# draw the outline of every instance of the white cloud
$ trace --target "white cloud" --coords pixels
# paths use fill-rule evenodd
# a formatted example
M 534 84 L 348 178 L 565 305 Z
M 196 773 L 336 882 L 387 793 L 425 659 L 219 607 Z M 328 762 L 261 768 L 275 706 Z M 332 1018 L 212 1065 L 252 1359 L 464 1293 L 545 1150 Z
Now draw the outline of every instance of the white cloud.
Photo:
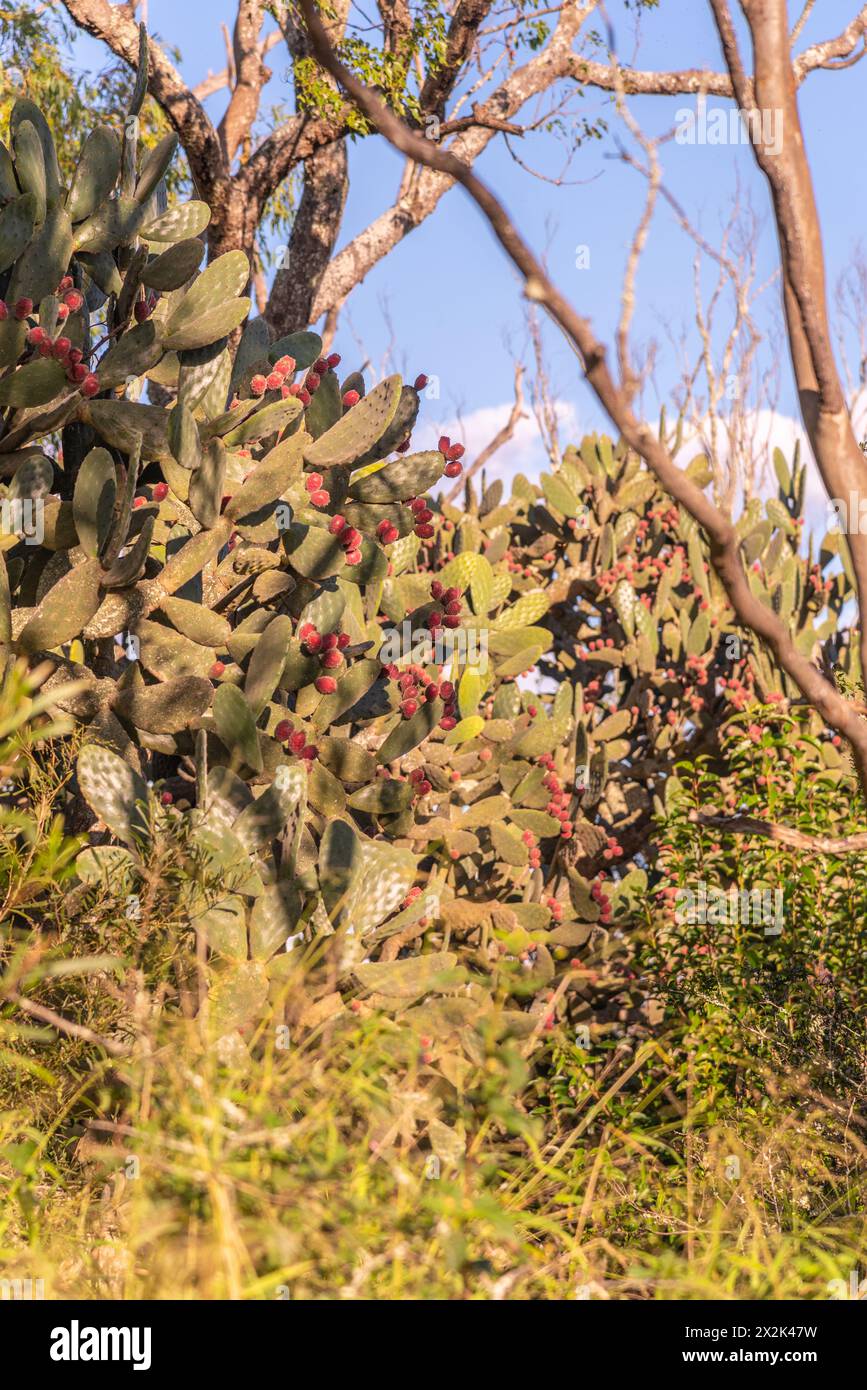
M 508 422 L 513 406 L 510 402 L 499 405 L 481 407 L 463 416 L 459 422 L 454 416 L 431 422 L 430 413 L 413 435 L 413 447 L 420 449 L 435 448 L 438 438 L 443 434 L 465 445 L 469 465 Z M 484 469 L 489 482 L 498 478 L 507 483 L 519 472 L 534 480 L 551 467 L 536 419 L 529 406 L 525 406 L 527 417 L 519 421 L 511 439 L 495 453 Z M 561 447 L 579 440 L 588 427 L 580 425 L 574 404 L 567 402 L 557 402 L 556 409 L 559 424 Z
M 800 459 L 807 467 L 807 480 L 804 505 L 805 533 L 812 532 L 820 540 L 828 529 L 828 497 L 801 419 L 764 409 L 753 413 L 752 420 L 757 446 L 765 455 L 767 462 L 764 480 L 756 491 L 760 497 L 771 497 L 777 494 L 777 481 L 772 465 L 772 455 L 775 448 L 780 449 L 790 469 L 793 461 L 796 444 L 800 444 Z M 867 429 L 867 397 L 857 400 L 853 412 L 853 426 L 857 438 L 862 439 Z M 685 461 L 702 450 L 697 440 L 694 447 L 685 449 L 678 461 Z M 718 451 L 721 462 L 726 458 L 725 435 L 722 431 L 723 446 Z
M 752 421 L 757 445 L 767 458 L 766 476 L 758 491 L 762 497 L 776 496 L 777 484 L 771 461 L 773 450 L 778 447 L 791 467 L 796 444 L 800 442 L 800 459 L 807 464 L 807 483 L 805 499 L 805 530 L 821 538 L 827 530 L 827 497 L 802 422 L 794 417 L 764 409 L 754 413 Z M 435 448 L 442 433 L 466 446 L 468 465 L 486 447 L 510 417 L 512 402 L 478 408 L 463 416 L 460 423 L 453 415 L 433 422 L 429 405 L 426 418 L 414 434 L 413 446 L 418 449 Z M 507 485 L 518 472 L 533 480 L 551 467 L 536 419 L 527 406 L 527 417 L 519 422 L 512 437 L 491 459 L 485 469 L 488 482 L 500 477 Z M 593 430 L 593 426 L 580 420 L 573 402 L 559 401 L 555 405 L 559 426 L 561 447 L 580 442 L 582 435 Z M 856 435 L 861 439 L 867 432 L 867 398 L 866 394 L 853 413 Z M 681 466 L 703 450 L 701 440 L 697 437 L 685 444 L 678 457 Z M 724 462 L 727 453 L 725 430 L 720 430 L 719 461 Z

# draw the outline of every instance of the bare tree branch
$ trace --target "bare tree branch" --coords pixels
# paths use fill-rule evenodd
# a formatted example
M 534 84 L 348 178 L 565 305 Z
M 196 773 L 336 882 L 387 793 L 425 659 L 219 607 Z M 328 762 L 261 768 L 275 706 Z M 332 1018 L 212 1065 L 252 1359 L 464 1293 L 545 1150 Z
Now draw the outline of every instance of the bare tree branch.
M 797 40 L 806 24 L 815 5 L 815 0 L 805 0 L 802 12 L 791 33 L 790 38 L 790 44 L 793 46 Z
M 232 176 L 231 165 L 252 131 L 267 74 L 263 59 L 278 37 L 260 38 L 266 0 L 239 0 L 231 58 L 224 73 L 209 77 L 192 91 L 158 44 L 150 43 L 149 91 L 164 109 L 185 150 L 199 195 L 210 204 L 214 215 L 208 232 L 210 255 L 241 246 L 250 256 L 264 208 L 278 187 L 301 162 L 312 161 L 309 195 L 321 186 L 324 208 L 338 210 L 332 192 L 341 156 L 316 158 L 346 135 L 349 107 L 339 102 L 324 116 L 301 110 L 262 141 Z M 729 74 L 700 71 L 648 72 L 630 68 L 616 69 L 575 53 L 574 44 L 583 23 L 598 8 L 598 0 L 564 0 L 548 44 L 467 115 L 458 114 L 467 94 L 458 102 L 451 121 L 445 119 L 445 105 L 472 59 L 482 23 L 492 8 L 491 0 L 455 0 L 443 60 L 423 79 L 420 98 L 422 110 L 443 118 L 439 135 L 452 138 L 451 153 L 464 164 L 473 164 L 498 131 L 520 133 L 513 119 L 525 101 L 559 81 L 572 81 L 584 87 L 614 92 L 618 80 L 624 93 L 733 95 Z M 429 166 L 407 181 L 396 203 L 337 256 L 320 277 L 321 265 L 314 266 L 315 296 L 309 311 L 313 322 L 340 304 L 376 263 L 433 212 L 453 181 L 445 169 Z M 107 44 L 117 56 L 134 67 L 139 49 L 134 5 L 97 0 L 62 0 L 68 14 L 80 27 Z M 797 85 L 811 70 L 859 59 L 867 30 L 867 4 L 839 35 L 805 49 L 790 67 Z M 406 41 L 410 13 L 405 0 L 384 0 L 381 9 L 388 48 Z M 227 86 L 232 89 L 228 107 L 217 131 L 201 104 L 204 97 Z M 268 5 L 288 42 L 297 7 L 293 0 L 272 0 Z M 341 0 L 334 11 L 339 33 L 346 20 L 346 0 Z
M 293 223 L 286 259 L 277 270 L 266 312 L 269 324 L 278 337 L 306 328 L 310 322 L 313 302 L 333 253 L 340 230 L 349 184 L 349 166 L 345 139 L 338 139 L 303 162 L 303 192 Z M 294 9 L 288 6 L 278 13 L 283 34 L 294 62 L 309 56 L 309 41 L 303 25 L 298 23 Z M 329 21 L 329 34 L 334 42 L 344 34 L 349 5 L 347 0 L 339 0 Z M 335 92 L 337 87 L 328 79 Z
M 657 151 L 660 141 L 647 138 L 633 117 L 626 102 L 616 55 L 612 49 L 612 67 L 615 71 L 616 83 L 617 111 L 629 131 L 645 153 L 648 165 L 647 192 L 643 211 L 631 243 L 621 294 L 621 311 L 616 334 L 616 342 L 621 385 L 626 400 L 631 402 L 640 383 L 630 361 L 629 336 L 635 305 L 635 284 L 639 263 L 646 244 L 661 182 L 662 173 Z
M 162 107 L 185 149 L 193 177 L 202 197 L 210 202 L 219 184 L 229 176 L 219 139 L 209 117 L 180 74 L 157 44 L 150 42 L 149 47 L 149 68 L 148 89 Z M 105 43 L 119 57 L 133 67 L 137 65 L 139 46 L 138 27 L 128 7 L 109 4 L 107 0 L 63 0 L 66 10 L 78 26 Z
M 62 1034 L 88 1042 L 103 1048 L 110 1055 L 119 1057 L 127 1054 L 127 1048 L 94 1032 L 85 1026 L 65 1018 L 54 1011 L 12 991 L 6 997 L 24 1013 L 49 1025 Z
M 440 169 L 417 168 L 413 176 L 404 179 L 396 202 L 339 252 L 329 265 L 312 305 L 311 323 L 345 298 L 365 277 L 407 235 L 434 212 L 455 181 Z M 472 128 L 458 135 L 448 148 L 463 164 L 473 164 L 492 141 L 498 129 L 534 97 L 545 91 L 553 82 L 568 75 L 574 43 L 586 18 L 595 7 L 596 0 L 581 4 L 572 0 L 563 7 L 558 23 L 545 49 L 513 72 L 485 101 L 474 107 L 475 121 Z
M 492 0 L 458 0 L 447 35 L 444 58 L 433 73 L 427 75 L 419 97 L 419 104 L 423 111 L 442 116 L 445 111 L 446 101 L 451 94 L 470 56 L 473 47 L 477 40 L 478 30 L 492 8 Z
M 583 59 L 572 48 L 583 24 L 597 6 L 597 0 L 566 0 L 549 43 L 526 64 L 513 71 L 496 91 L 474 107 L 472 127 L 458 136 L 448 148 L 461 163 L 473 165 L 503 125 L 509 123 L 525 103 L 560 80 L 571 79 L 584 86 L 614 92 L 619 80 L 624 95 L 640 93 L 667 95 L 705 94 L 731 98 L 733 91 L 730 75 L 697 70 L 654 74 L 621 67 L 616 80 L 612 66 Z M 395 203 L 381 214 L 331 261 L 313 303 L 310 322 L 315 322 L 333 306 L 343 302 L 368 273 L 413 230 L 430 217 L 453 184 L 452 179 L 430 166 L 420 169 L 418 177 L 406 183 Z M 794 63 L 795 81 L 799 83 L 810 73 L 823 67 L 829 57 L 851 52 L 867 29 L 867 5 L 839 37 L 807 49 Z M 458 122 L 445 122 L 440 135 L 448 135 Z
M 215 74 L 210 74 L 192 89 L 194 97 L 201 101 L 221 90 L 227 86 L 231 88 L 234 80 L 232 71 L 228 67 Z M 263 59 L 273 47 L 282 41 L 282 35 L 279 30 L 274 30 L 265 37 L 260 46 L 260 54 Z
M 413 21 L 407 0 L 376 0 L 383 23 L 386 52 L 398 54 L 403 50 L 408 51 L 408 42 L 412 35 Z
M 867 465 L 853 430 L 834 356 L 827 312 L 823 248 L 810 171 L 805 151 L 789 54 L 788 20 L 785 0 L 741 0 L 752 37 L 755 69 L 754 82 L 757 111 L 774 113 L 783 133 L 778 149 L 765 142 L 765 120 L 752 121 L 750 133 L 756 161 L 769 183 L 780 241 L 784 306 L 789 344 L 803 421 L 829 498 L 846 498 L 867 486 Z M 743 108 L 747 82 L 739 56 L 727 0 L 710 0 L 732 79 Z M 846 537 L 855 573 L 860 612 L 867 613 L 867 535 L 854 530 Z M 862 672 L 867 673 L 867 631 L 862 624 L 860 650 Z
M 625 95 L 705 95 L 731 98 L 735 93 L 729 73 L 694 69 L 674 71 L 647 71 L 626 68 L 619 70 Z M 810 73 L 831 66 L 834 59 L 860 58 L 864 54 L 855 52 L 867 32 L 867 5 L 865 5 L 842 32 L 835 37 L 810 46 L 791 63 L 787 49 L 786 68 L 792 73 L 795 85 L 799 86 Z M 571 76 L 582 85 L 610 91 L 616 90 L 614 73 L 608 64 L 573 55 Z M 748 101 L 745 110 L 753 103 Z
M 270 74 L 264 63 L 259 38 L 264 18 L 264 0 L 239 0 L 232 41 L 232 55 L 229 66 L 235 69 L 232 94 L 218 129 L 226 163 L 229 168 L 241 144 L 248 138 L 259 108 L 261 91 Z
M 227 64 L 227 76 L 229 90 L 233 90 L 237 81 L 237 69 L 233 44 L 231 35 L 227 24 L 224 21 L 220 26 L 226 52 Z
M 690 822 L 709 828 L 736 835 L 756 835 L 785 845 L 815 853 L 842 854 L 864 851 L 867 847 L 867 832 L 859 832 L 849 836 L 809 835 L 794 829 L 745 815 L 728 816 L 691 811 L 689 815 Z
M 305 329 L 313 320 L 313 302 L 329 264 L 340 228 L 348 190 L 348 157 L 344 140 L 338 140 L 305 161 L 303 193 L 293 222 L 286 264 L 277 271 L 265 314 L 276 335 L 281 336 Z

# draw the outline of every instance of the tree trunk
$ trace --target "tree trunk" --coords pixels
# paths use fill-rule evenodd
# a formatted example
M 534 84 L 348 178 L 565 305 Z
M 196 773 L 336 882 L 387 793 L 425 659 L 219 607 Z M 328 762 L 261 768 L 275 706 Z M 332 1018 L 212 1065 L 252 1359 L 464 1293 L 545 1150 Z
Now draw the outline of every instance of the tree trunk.
M 288 247 L 287 264 L 277 271 L 266 313 L 269 324 L 277 337 L 305 329 L 310 323 L 313 303 L 333 252 L 340 228 L 348 189 L 348 161 L 345 140 L 340 140 L 322 150 L 305 162 L 303 195 L 294 222 Z

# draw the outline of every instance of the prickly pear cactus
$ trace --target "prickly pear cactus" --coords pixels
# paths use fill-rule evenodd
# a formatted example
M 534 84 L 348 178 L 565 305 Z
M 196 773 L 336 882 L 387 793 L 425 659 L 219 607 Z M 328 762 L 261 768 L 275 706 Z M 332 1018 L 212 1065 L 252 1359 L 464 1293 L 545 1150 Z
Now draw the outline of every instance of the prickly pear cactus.
M 94 819 L 93 844 L 79 864 L 85 885 L 109 872 L 130 883 L 141 878 L 157 841 L 171 834 L 193 846 L 185 906 L 223 972 L 212 1009 L 228 1036 L 236 1029 L 238 1000 L 260 998 L 266 964 L 297 924 L 365 939 L 391 916 L 396 930 L 424 915 L 404 902 L 416 876 L 416 856 L 394 842 L 419 792 L 390 775 L 377 753 L 390 723 L 404 724 L 407 705 L 378 662 L 376 602 L 396 539 L 430 533 L 427 508 L 409 503 L 441 476 L 460 472 L 459 447 L 408 457 L 404 447 L 419 409 L 419 391 L 392 377 L 367 392 L 359 377 L 337 380 L 338 355 L 325 358 L 313 333 L 272 344 L 260 320 L 234 341 L 249 311 L 247 259 L 231 252 L 199 272 L 209 209 L 198 202 L 167 208 L 162 179 L 174 152 L 173 139 L 139 159 L 136 125 L 148 55 L 144 33 L 136 94 L 121 133 L 102 127 L 85 140 L 70 186 L 61 182 L 51 132 L 31 102 L 16 104 L 0 166 L 0 451 L 5 479 L 0 569 L 0 659 L 54 665 L 49 685 L 87 728 L 76 786 Z M 352 710 L 365 702 L 364 739 L 354 740 Z M 445 700 L 428 708 L 446 720 L 454 705 Z M 360 954 L 347 941 L 347 969 Z
M 168 208 L 161 183 L 175 148 L 170 138 L 140 161 L 135 134 L 142 82 L 121 133 L 102 127 L 85 140 L 71 186 L 62 185 L 50 131 L 32 103 L 17 103 L 0 161 L 0 459 L 4 484 L 0 546 L 0 660 L 50 661 L 63 704 L 87 729 L 76 789 L 96 819 L 79 871 L 86 886 L 113 874 L 135 898 L 156 848 L 171 841 L 188 867 L 183 908 L 208 952 L 214 1025 L 231 1049 L 287 970 L 287 947 L 338 937 L 338 976 L 395 1009 L 448 981 L 463 989 L 482 973 L 526 1013 L 540 1012 L 557 973 L 611 954 L 609 927 L 634 917 L 647 884 L 653 811 L 676 760 L 713 746 L 725 715 L 753 698 L 786 702 L 795 692 L 734 624 L 697 527 L 674 506 L 625 446 L 589 437 L 538 483 L 467 485 L 460 508 L 444 500 L 446 481 L 461 476 L 463 447 L 443 436 L 432 451 L 411 448 L 426 381 L 389 377 L 370 388 L 310 331 L 274 342 L 262 318 L 247 323 L 249 265 L 234 252 L 201 269 L 209 210 L 199 202 Z M 829 534 L 816 561 L 799 553 L 805 468 L 776 457 L 779 497 L 750 504 L 737 525 L 756 595 L 788 620 L 801 651 L 819 649 L 858 680 L 838 619 L 853 584 L 843 541 Z

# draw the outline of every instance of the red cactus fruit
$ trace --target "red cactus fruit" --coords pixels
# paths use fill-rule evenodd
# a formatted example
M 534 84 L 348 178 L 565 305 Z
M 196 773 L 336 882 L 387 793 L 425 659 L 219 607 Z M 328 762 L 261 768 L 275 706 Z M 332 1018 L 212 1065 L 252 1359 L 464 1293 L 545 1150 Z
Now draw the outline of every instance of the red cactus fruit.
M 314 682 L 316 690 L 322 695 L 329 695 L 334 693 L 337 688 L 337 681 L 333 676 L 321 675 Z

